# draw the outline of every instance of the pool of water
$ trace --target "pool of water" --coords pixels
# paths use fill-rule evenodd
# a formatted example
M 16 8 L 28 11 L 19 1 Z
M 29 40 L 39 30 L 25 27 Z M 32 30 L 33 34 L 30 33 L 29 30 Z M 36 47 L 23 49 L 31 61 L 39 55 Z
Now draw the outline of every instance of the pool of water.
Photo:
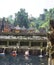
M 37 56 L 32 56 L 34 55 L 27 57 L 26 57 L 22 55 L 18 55 L 15 57 L 14 57 L 10 55 L 6 55 L 4 56 L 0 56 L 0 65 L 47 65 L 47 57 L 43 57 L 41 58 Z

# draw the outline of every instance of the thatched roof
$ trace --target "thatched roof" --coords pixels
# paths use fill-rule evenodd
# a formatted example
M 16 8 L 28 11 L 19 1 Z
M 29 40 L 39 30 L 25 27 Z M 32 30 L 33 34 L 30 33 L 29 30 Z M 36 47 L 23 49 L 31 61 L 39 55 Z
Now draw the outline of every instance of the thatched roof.
M 31 27 L 29 28 L 27 29 L 29 30 L 36 30 L 32 27 Z
M 22 30 L 26 30 L 25 26 L 24 26 L 20 29 Z
M 20 30 L 21 29 L 18 24 L 16 27 L 13 27 L 17 30 Z

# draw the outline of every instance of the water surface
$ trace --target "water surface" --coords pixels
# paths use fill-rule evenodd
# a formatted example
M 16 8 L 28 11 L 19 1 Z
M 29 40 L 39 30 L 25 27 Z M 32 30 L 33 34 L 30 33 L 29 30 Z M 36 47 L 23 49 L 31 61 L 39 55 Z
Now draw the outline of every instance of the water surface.
M 0 65 L 47 65 L 47 57 L 43 57 L 41 58 L 37 56 L 32 56 L 26 57 L 22 55 L 18 55 L 15 57 L 14 57 L 10 55 L 6 55 L 4 56 L 0 56 Z

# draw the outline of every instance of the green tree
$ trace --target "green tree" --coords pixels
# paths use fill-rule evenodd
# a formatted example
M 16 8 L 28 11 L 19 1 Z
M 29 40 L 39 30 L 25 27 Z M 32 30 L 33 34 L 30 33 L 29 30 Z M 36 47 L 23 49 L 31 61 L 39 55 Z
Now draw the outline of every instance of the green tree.
M 9 21 L 12 25 L 14 23 L 14 19 L 12 15 L 11 14 L 8 18 Z
M 36 27 L 36 18 L 32 16 L 33 17 L 29 17 L 29 23 L 30 21 L 29 27 L 37 28 Z
M 21 27 L 25 26 L 27 29 L 29 26 L 29 22 L 28 17 L 28 13 L 25 12 L 25 9 L 20 9 L 20 11 L 17 11 L 19 12 L 15 14 L 15 20 L 14 24 L 17 25 L 19 25 Z

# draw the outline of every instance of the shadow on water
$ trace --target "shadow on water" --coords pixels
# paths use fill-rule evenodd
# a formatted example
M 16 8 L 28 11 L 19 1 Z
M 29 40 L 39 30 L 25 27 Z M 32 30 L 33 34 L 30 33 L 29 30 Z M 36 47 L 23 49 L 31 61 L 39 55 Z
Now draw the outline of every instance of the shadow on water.
M 22 55 L 18 55 L 14 57 L 10 55 L 6 55 L 4 56 L 0 56 L 0 65 L 47 65 L 47 57 L 43 57 L 41 58 L 36 56 L 32 56 L 26 57 Z

